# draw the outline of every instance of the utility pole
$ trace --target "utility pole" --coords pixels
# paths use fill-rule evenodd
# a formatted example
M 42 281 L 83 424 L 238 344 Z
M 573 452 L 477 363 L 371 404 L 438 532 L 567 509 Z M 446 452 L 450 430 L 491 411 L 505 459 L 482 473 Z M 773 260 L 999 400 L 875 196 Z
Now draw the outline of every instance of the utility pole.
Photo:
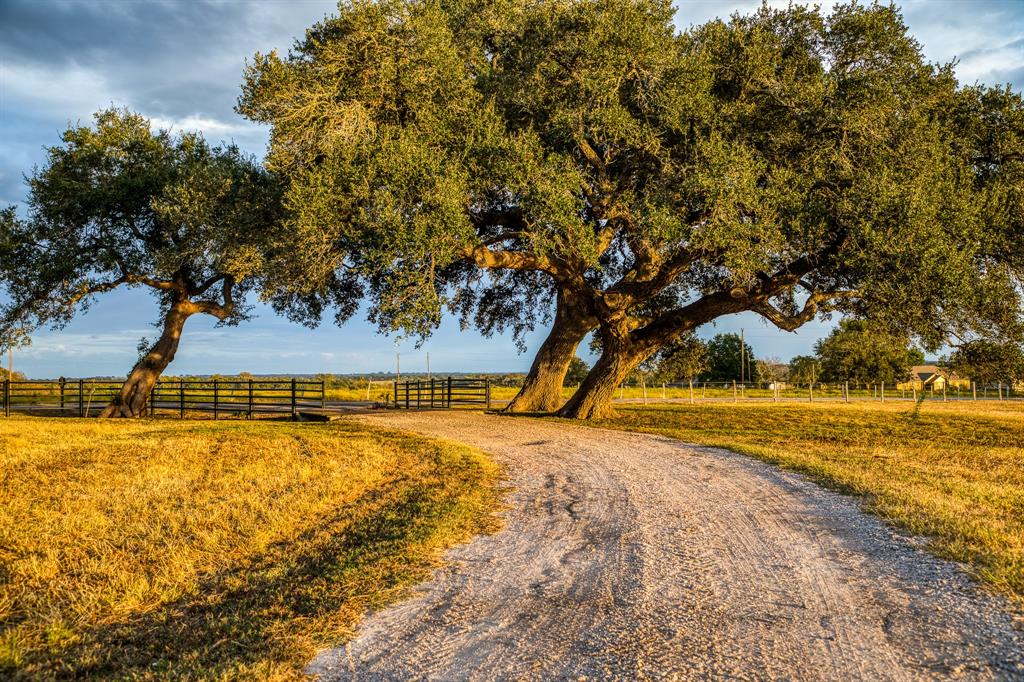
M 426 371 L 427 369 L 428 381 L 431 377 L 430 358 L 430 356 L 429 352 L 426 352 Z
M 745 330 L 741 327 L 741 364 L 740 383 L 742 384 L 745 380 L 745 361 L 746 357 L 745 336 Z
M 396 351 L 396 377 L 399 382 L 401 378 L 400 369 L 400 353 Z

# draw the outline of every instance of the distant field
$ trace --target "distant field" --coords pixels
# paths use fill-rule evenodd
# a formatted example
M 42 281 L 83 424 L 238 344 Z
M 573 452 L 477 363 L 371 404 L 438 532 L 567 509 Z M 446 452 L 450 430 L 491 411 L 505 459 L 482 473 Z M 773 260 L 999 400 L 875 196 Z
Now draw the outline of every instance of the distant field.
M 717 400 L 745 400 L 750 399 L 771 400 L 774 392 L 766 388 L 750 388 L 733 390 L 729 385 L 720 382 L 715 384 L 695 384 L 693 394 L 695 401 L 712 399 Z M 327 401 L 367 401 L 384 402 L 390 398 L 393 390 L 392 383 L 377 381 L 372 384 L 368 393 L 366 383 L 356 388 L 327 388 L 325 392 Z M 690 388 L 673 386 L 663 388 L 659 385 L 644 389 L 638 386 L 626 386 L 616 391 L 615 398 L 630 400 L 641 400 L 646 397 L 651 403 L 662 399 L 677 400 L 689 400 Z M 836 401 L 843 399 L 842 389 L 838 385 L 823 389 L 819 387 L 811 394 L 806 387 L 790 387 L 780 392 L 780 397 L 784 400 L 808 401 L 812 398 Z M 518 393 L 520 387 L 492 385 L 491 394 L 495 403 L 508 402 Z M 852 400 L 877 400 L 882 396 L 878 391 L 862 387 L 850 389 L 849 394 Z M 910 390 L 901 391 L 890 386 L 886 389 L 884 397 L 889 400 L 902 399 L 910 400 L 914 397 Z M 949 401 L 968 400 L 971 396 L 966 389 L 958 391 L 951 388 L 946 397 Z M 562 388 L 562 397 L 569 398 L 576 391 L 576 385 Z M 926 398 L 941 401 L 943 396 L 940 392 L 927 392 Z M 995 400 L 995 396 L 979 392 L 979 399 Z
M 865 497 L 870 510 L 918 535 L 927 536 L 935 552 L 971 565 L 979 578 L 1024 601 L 1024 405 L 1011 402 L 926 402 L 918 411 L 913 403 L 736 403 L 689 405 L 619 406 L 620 418 L 592 422 L 591 426 L 662 434 L 685 441 L 729 448 L 808 475 L 825 485 Z
M 31 679 L 80 676 L 173 679 L 296 679 L 317 648 L 348 638 L 362 613 L 397 598 L 428 573 L 444 549 L 494 525 L 496 467 L 488 458 L 470 448 L 343 423 L 324 425 L 249 422 L 105 421 L 11 417 L 0 424 L 0 677 Z

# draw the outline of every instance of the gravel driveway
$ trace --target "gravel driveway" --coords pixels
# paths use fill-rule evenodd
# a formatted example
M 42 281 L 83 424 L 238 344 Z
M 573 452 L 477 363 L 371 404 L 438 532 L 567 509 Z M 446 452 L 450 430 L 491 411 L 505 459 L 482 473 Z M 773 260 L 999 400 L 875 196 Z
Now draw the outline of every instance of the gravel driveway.
M 1024 636 L 1006 601 L 973 585 L 956 565 L 935 558 L 858 508 L 856 500 L 826 491 L 800 477 L 723 450 L 688 445 L 663 437 L 593 429 L 521 418 L 441 411 L 379 414 L 365 417 L 377 424 L 465 442 L 489 452 L 507 466 L 512 486 L 504 531 L 457 548 L 417 597 L 367 617 L 354 641 L 318 655 L 307 669 L 328 679 L 692 679 L 696 678 L 877 680 L 961 677 L 980 679 L 1024 679 Z

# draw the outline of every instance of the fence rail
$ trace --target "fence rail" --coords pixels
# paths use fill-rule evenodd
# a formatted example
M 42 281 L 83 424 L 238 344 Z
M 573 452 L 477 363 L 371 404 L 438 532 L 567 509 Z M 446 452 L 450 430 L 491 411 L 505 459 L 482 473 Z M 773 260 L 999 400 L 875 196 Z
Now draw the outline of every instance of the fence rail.
M 413 409 L 448 409 L 460 407 L 482 407 L 489 410 L 491 406 L 491 379 L 471 379 L 447 377 L 442 379 L 412 380 L 402 382 L 394 381 L 394 404 L 396 408 Z
M 912 383 L 887 383 L 822 382 L 795 384 L 776 382 L 759 383 L 731 381 L 695 381 L 691 383 L 638 384 L 627 388 L 620 386 L 617 395 L 622 400 L 625 389 L 629 391 L 628 400 L 695 400 L 740 401 L 745 400 L 796 401 L 898 401 L 937 400 L 941 401 L 1020 400 L 1024 395 L 1018 388 L 1006 383 L 980 384 L 967 384 L 918 387 Z
M 297 417 L 299 410 L 325 408 L 324 382 L 317 380 L 220 380 L 194 380 L 162 380 L 157 382 L 148 402 L 149 412 L 172 412 L 183 418 L 191 412 L 211 412 L 215 420 L 222 416 L 244 416 L 250 419 L 257 414 L 270 413 Z M 15 411 L 42 411 L 76 415 L 82 417 L 89 416 L 105 407 L 120 392 L 123 382 L 117 381 L 60 379 L 52 381 L 6 380 L 2 382 L 2 405 L 4 417 Z

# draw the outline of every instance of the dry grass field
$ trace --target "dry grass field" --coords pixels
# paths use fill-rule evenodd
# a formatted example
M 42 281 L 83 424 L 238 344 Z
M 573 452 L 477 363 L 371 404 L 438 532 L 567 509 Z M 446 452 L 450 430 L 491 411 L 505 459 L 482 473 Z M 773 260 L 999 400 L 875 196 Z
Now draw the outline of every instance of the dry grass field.
M 931 548 L 940 555 L 967 563 L 980 579 L 1024 601 L 1024 405 L 1008 402 L 928 402 L 918 406 L 910 402 L 798 403 L 709 403 L 694 405 L 619 406 L 619 418 L 595 422 L 593 426 L 661 434 L 689 442 L 729 448 L 808 475 L 827 486 L 865 497 L 870 510 L 928 541 Z
M 318 648 L 346 639 L 365 611 L 396 599 L 428 573 L 444 549 L 495 525 L 497 467 L 478 450 L 348 423 L 317 425 L 248 422 L 106 421 L 14 417 L 0 421 L 0 670 L 0 677 L 34 679 L 81 677 L 152 679 L 295 679 Z

